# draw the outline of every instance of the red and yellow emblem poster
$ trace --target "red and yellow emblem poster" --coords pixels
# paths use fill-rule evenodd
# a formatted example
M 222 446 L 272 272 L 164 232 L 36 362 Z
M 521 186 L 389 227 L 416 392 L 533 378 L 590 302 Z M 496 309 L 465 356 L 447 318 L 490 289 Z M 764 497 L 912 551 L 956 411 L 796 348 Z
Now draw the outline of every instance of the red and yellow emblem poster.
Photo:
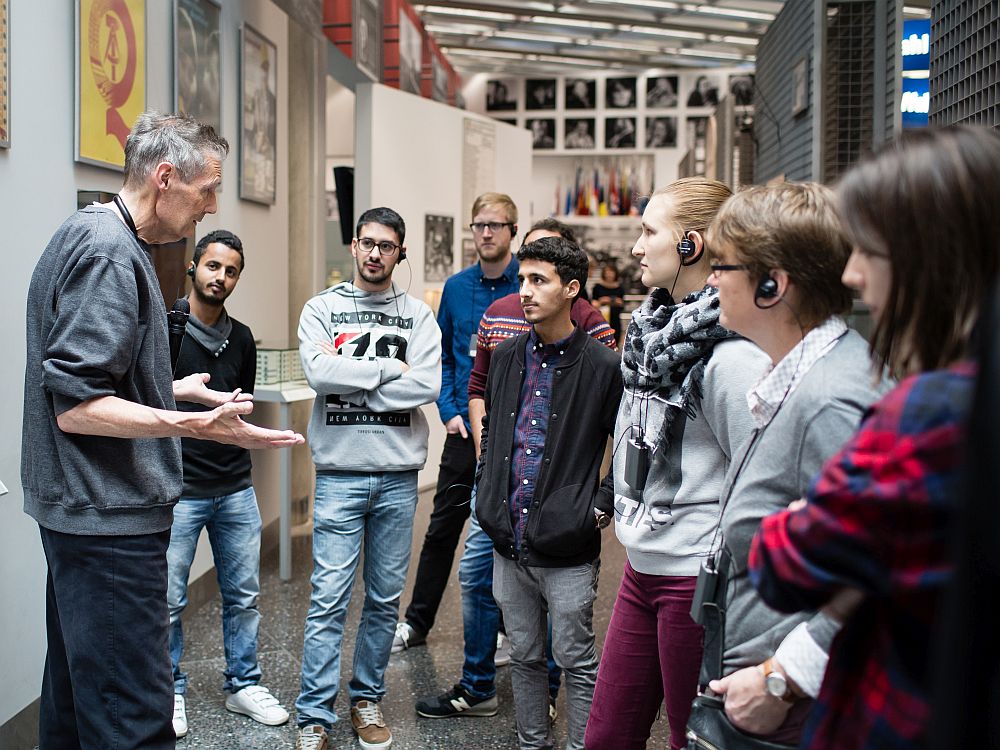
M 77 45 L 78 49 L 77 88 L 77 161 L 120 169 L 124 166 L 124 144 L 130 129 L 145 107 L 145 0 L 77 0 Z

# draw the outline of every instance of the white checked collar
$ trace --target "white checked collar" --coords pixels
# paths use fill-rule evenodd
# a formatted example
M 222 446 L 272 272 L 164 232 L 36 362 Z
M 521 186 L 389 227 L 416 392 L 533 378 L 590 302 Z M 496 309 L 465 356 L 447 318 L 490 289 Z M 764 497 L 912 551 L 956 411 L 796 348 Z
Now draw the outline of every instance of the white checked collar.
M 767 425 L 776 413 L 783 399 L 787 398 L 812 366 L 833 347 L 836 342 L 848 330 L 844 320 L 836 316 L 832 316 L 813 329 L 755 384 L 747 394 L 747 400 L 755 426 L 759 429 Z

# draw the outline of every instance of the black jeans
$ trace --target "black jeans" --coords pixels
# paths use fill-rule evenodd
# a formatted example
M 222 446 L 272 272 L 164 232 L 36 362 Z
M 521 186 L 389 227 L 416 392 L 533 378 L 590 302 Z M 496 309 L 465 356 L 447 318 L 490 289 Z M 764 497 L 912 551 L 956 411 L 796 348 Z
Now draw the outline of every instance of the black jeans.
M 475 450 L 472 438 L 464 438 L 459 434 L 448 434 L 443 449 L 432 513 L 422 547 L 411 601 L 405 613 L 405 621 L 420 633 L 427 634 L 433 627 L 438 609 L 451 572 L 455 553 L 464 525 L 470 514 L 471 489 L 475 478 Z
M 39 750 L 94 750 L 113 747 L 117 750 L 172 750 L 177 742 L 172 725 L 173 685 L 168 647 L 169 623 L 166 594 L 167 577 L 166 552 L 171 532 L 131 536 L 89 536 L 65 534 L 39 527 L 48 567 L 46 600 L 47 648 L 40 702 Z

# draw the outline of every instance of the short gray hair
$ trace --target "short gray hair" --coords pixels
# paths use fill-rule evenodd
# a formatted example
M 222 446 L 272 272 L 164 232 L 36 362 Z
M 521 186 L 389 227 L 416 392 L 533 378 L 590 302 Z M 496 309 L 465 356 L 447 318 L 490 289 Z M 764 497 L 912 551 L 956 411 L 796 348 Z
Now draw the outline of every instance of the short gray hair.
M 213 127 L 200 123 L 190 116 L 149 111 L 139 116 L 126 141 L 125 150 L 124 183 L 126 187 L 136 187 L 154 170 L 157 164 L 165 161 L 172 164 L 184 182 L 189 182 L 203 173 L 207 164 L 207 158 L 213 156 L 221 162 L 228 156 L 229 146 L 227 140 L 217 134 Z

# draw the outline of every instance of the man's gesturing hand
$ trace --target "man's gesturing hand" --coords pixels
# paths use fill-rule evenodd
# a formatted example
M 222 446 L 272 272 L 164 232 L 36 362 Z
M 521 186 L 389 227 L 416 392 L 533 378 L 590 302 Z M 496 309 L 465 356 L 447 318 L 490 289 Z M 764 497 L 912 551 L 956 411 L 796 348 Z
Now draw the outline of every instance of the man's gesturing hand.
M 173 391 L 175 400 L 196 403 L 213 408 L 232 401 L 241 402 L 253 400 L 253 394 L 243 393 L 240 388 L 230 392 L 215 391 L 206 387 L 211 375 L 207 373 L 194 373 L 180 379 L 173 381 Z
M 237 401 L 223 404 L 212 410 L 199 415 L 202 419 L 192 437 L 212 440 L 222 443 L 237 445 L 249 449 L 278 448 L 294 446 L 304 442 L 303 436 L 290 430 L 274 430 L 246 423 L 241 416 L 252 412 L 253 403 L 244 401 Z

